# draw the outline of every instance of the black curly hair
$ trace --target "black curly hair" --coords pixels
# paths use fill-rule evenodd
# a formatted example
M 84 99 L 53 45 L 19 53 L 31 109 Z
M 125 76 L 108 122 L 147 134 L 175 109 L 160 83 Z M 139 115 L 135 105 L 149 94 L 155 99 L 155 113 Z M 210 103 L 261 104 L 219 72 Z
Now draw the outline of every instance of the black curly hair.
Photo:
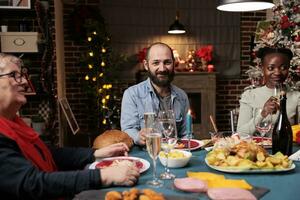
M 262 60 L 263 62 L 264 57 L 269 54 L 274 53 L 279 53 L 287 56 L 290 61 L 293 57 L 293 54 L 291 50 L 286 48 L 278 48 L 262 47 L 264 48 L 260 48 L 256 54 L 256 56 Z

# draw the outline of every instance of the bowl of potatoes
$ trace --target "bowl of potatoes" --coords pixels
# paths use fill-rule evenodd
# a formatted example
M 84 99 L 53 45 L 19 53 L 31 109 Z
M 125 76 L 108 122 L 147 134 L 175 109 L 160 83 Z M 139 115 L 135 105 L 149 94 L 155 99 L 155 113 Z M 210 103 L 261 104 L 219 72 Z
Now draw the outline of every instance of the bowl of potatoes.
M 159 159 L 162 165 L 165 166 L 166 166 L 167 160 L 168 158 L 168 167 L 171 168 L 179 168 L 183 167 L 187 165 L 192 155 L 192 153 L 187 151 L 182 150 L 172 149 L 166 156 L 166 153 L 162 151 L 159 154 Z

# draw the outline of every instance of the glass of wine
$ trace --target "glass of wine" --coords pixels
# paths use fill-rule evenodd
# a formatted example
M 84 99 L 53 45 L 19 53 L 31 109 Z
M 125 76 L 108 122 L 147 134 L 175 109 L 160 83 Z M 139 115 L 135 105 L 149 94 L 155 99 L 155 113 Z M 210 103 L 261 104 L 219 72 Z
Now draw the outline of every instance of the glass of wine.
M 272 124 L 272 115 L 270 114 L 268 115 L 260 121 L 258 122 L 254 120 L 256 130 L 258 131 L 261 137 L 263 137 L 267 136 L 271 133 L 273 125 Z M 262 111 L 262 109 L 259 109 L 259 113 L 263 112 Z
M 278 83 L 279 84 L 276 84 L 273 90 L 273 97 L 274 97 L 278 100 L 278 104 L 279 102 L 280 94 L 282 90 L 282 84 Z
M 154 112 L 145 112 L 144 114 L 144 118 L 145 128 L 147 129 L 151 129 L 154 124 L 155 126 L 155 122 L 156 116 Z
M 147 151 L 153 162 L 153 180 L 148 181 L 146 184 L 152 186 L 157 187 L 161 187 L 163 184 L 163 182 L 158 179 L 156 175 L 156 161 L 159 153 L 161 149 L 161 139 L 162 135 L 160 131 L 155 124 L 154 126 L 153 124 L 152 128 L 147 131 L 146 138 L 146 145 Z M 154 124 L 156 123 L 155 121 Z
M 165 111 L 160 111 L 158 114 L 158 121 L 161 131 L 163 134 L 162 144 L 162 148 L 165 154 L 166 158 L 166 163 L 164 172 L 160 176 L 161 179 L 171 179 L 175 178 L 175 175 L 171 173 L 168 167 L 168 156 L 170 152 L 174 147 L 177 142 L 177 133 L 175 117 L 173 110 L 169 110 Z

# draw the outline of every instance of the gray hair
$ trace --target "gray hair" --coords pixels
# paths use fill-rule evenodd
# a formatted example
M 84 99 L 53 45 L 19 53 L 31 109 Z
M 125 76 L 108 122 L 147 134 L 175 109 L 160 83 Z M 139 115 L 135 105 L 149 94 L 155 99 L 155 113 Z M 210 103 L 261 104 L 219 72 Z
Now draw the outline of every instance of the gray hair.
M 5 71 L 6 67 L 7 67 L 8 63 L 12 63 L 17 65 L 20 69 L 23 65 L 23 61 L 19 58 L 15 56 L 10 54 L 0 53 L 0 73 L 4 73 L 2 72 Z

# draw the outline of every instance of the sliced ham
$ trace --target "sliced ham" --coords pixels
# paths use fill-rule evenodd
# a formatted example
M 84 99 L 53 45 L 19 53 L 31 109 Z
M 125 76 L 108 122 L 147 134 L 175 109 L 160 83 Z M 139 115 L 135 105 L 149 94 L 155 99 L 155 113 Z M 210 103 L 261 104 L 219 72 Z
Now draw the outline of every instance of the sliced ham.
M 174 180 L 174 184 L 177 189 L 188 192 L 206 192 L 208 188 L 207 183 L 204 181 L 198 179 L 192 178 L 186 177 L 188 178 L 177 178 Z
M 210 188 L 212 189 L 208 189 L 207 193 L 209 198 L 213 200 L 257 200 L 257 199 L 252 193 L 247 190 L 238 188 Z

